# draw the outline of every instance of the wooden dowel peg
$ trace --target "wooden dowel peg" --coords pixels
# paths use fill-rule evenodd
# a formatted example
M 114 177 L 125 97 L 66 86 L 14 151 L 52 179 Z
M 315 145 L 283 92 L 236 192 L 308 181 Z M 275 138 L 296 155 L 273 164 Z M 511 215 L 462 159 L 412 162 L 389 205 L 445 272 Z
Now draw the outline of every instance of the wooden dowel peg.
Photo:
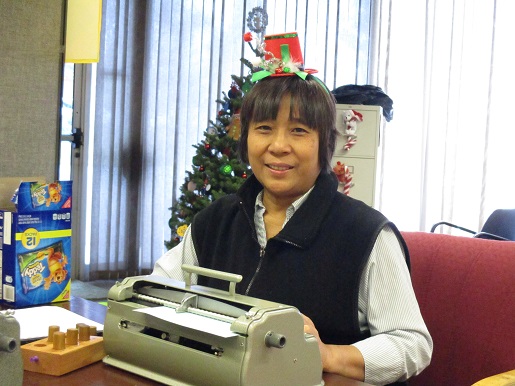
M 74 328 L 69 328 L 68 330 L 67 328 L 66 339 L 66 344 L 70 346 L 73 346 L 78 344 L 78 329 Z
M 53 341 L 53 337 L 54 333 L 59 331 L 60 329 L 60 327 L 56 325 L 50 325 L 48 329 L 48 335 L 47 342 L 52 343 Z
M 78 328 L 79 342 L 91 340 L 90 339 L 90 330 L 89 326 L 85 324 L 81 324 Z
M 53 335 L 53 346 L 54 350 L 63 350 L 66 348 L 65 345 L 65 333 L 60 331 L 56 331 Z

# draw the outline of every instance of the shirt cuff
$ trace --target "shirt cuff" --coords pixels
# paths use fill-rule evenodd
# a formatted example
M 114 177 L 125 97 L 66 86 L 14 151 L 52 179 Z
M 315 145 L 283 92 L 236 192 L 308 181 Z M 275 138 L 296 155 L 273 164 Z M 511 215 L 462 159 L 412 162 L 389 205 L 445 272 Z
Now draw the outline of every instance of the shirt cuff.
M 351 345 L 355 347 L 360 351 L 364 359 L 365 367 L 365 382 L 377 385 L 382 385 L 392 383 L 401 380 L 400 377 L 405 373 L 400 353 L 393 342 L 384 334 L 366 338 Z M 388 374 L 387 378 L 384 377 Z

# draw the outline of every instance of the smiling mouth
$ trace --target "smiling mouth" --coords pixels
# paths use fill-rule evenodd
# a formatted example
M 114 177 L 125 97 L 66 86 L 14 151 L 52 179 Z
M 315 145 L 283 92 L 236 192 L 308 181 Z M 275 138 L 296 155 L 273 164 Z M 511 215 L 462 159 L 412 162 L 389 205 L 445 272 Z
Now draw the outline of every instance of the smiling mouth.
M 267 164 L 267 167 L 273 170 L 278 171 L 286 171 L 292 169 L 292 167 L 287 165 L 277 165 Z

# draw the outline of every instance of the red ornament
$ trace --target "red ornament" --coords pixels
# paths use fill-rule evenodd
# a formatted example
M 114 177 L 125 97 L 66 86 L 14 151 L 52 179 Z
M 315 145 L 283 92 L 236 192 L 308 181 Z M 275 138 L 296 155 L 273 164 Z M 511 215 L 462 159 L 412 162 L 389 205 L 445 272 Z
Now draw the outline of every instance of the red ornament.
M 209 150 L 211 147 L 209 143 L 206 143 L 204 147 L 205 147 L 206 150 Z
M 246 179 L 247 177 L 247 176 L 246 172 L 243 172 L 242 177 L 242 178 Z
M 278 74 L 282 74 L 283 72 L 283 68 L 281 67 L 279 67 L 275 69 L 275 73 Z
M 205 170 L 204 164 L 203 166 L 202 164 L 199 168 L 199 171 L 202 172 Z
M 248 32 L 243 35 L 243 38 L 246 43 L 247 42 L 251 42 L 253 40 L 252 33 L 250 32 Z

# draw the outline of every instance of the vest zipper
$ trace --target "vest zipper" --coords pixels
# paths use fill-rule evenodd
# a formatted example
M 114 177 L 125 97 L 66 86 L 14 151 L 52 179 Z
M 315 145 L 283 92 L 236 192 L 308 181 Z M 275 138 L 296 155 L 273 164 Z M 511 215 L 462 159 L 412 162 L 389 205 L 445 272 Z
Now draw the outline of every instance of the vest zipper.
M 245 295 L 248 296 L 248 294 L 259 272 L 263 262 L 265 253 L 265 248 L 261 247 L 255 233 L 255 228 L 253 220 L 251 220 L 242 201 L 240 199 L 240 206 L 250 226 L 253 231 L 252 236 L 253 240 L 257 243 L 260 249 L 259 255 L 260 257 L 260 261 L 259 259 L 258 265 L 248 286 L 246 290 L 245 291 Z
M 305 248 L 298 244 L 288 240 L 281 237 L 277 237 L 276 235 L 275 239 L 286 244 L 296 247 L 297 248 L 302 249 Z
M 258 265 L 248 286 L 245 292 L 245 295 L 248 296 L 248 294 L 256 278 L 259 273 L 262 263 L 264 259 L 265 251 L 265 249 L 260 247 L 260 259 L 258 263 Z
M 250 226 L 254 231 L 252 237 L 259 246 L 260 250 L 259 256 L 260 254 L 260 259 L 258 265 L 248 286 L 245 291 L 245 295 L 248 296 L 250 290 L 256 278 L 260 271 L 262 264 L 264 260 L 265 252 L 265 248 L 261 247 L 255 233 L 255 230 L 253 220 L 251 220 L 242 201 L 240 200 L 239 204 Z M 275 238 L 280 241 L 294 246 L 298 248 L 302 248 L 301 246 L 286 239 L 280 238 L 276 236 Z

